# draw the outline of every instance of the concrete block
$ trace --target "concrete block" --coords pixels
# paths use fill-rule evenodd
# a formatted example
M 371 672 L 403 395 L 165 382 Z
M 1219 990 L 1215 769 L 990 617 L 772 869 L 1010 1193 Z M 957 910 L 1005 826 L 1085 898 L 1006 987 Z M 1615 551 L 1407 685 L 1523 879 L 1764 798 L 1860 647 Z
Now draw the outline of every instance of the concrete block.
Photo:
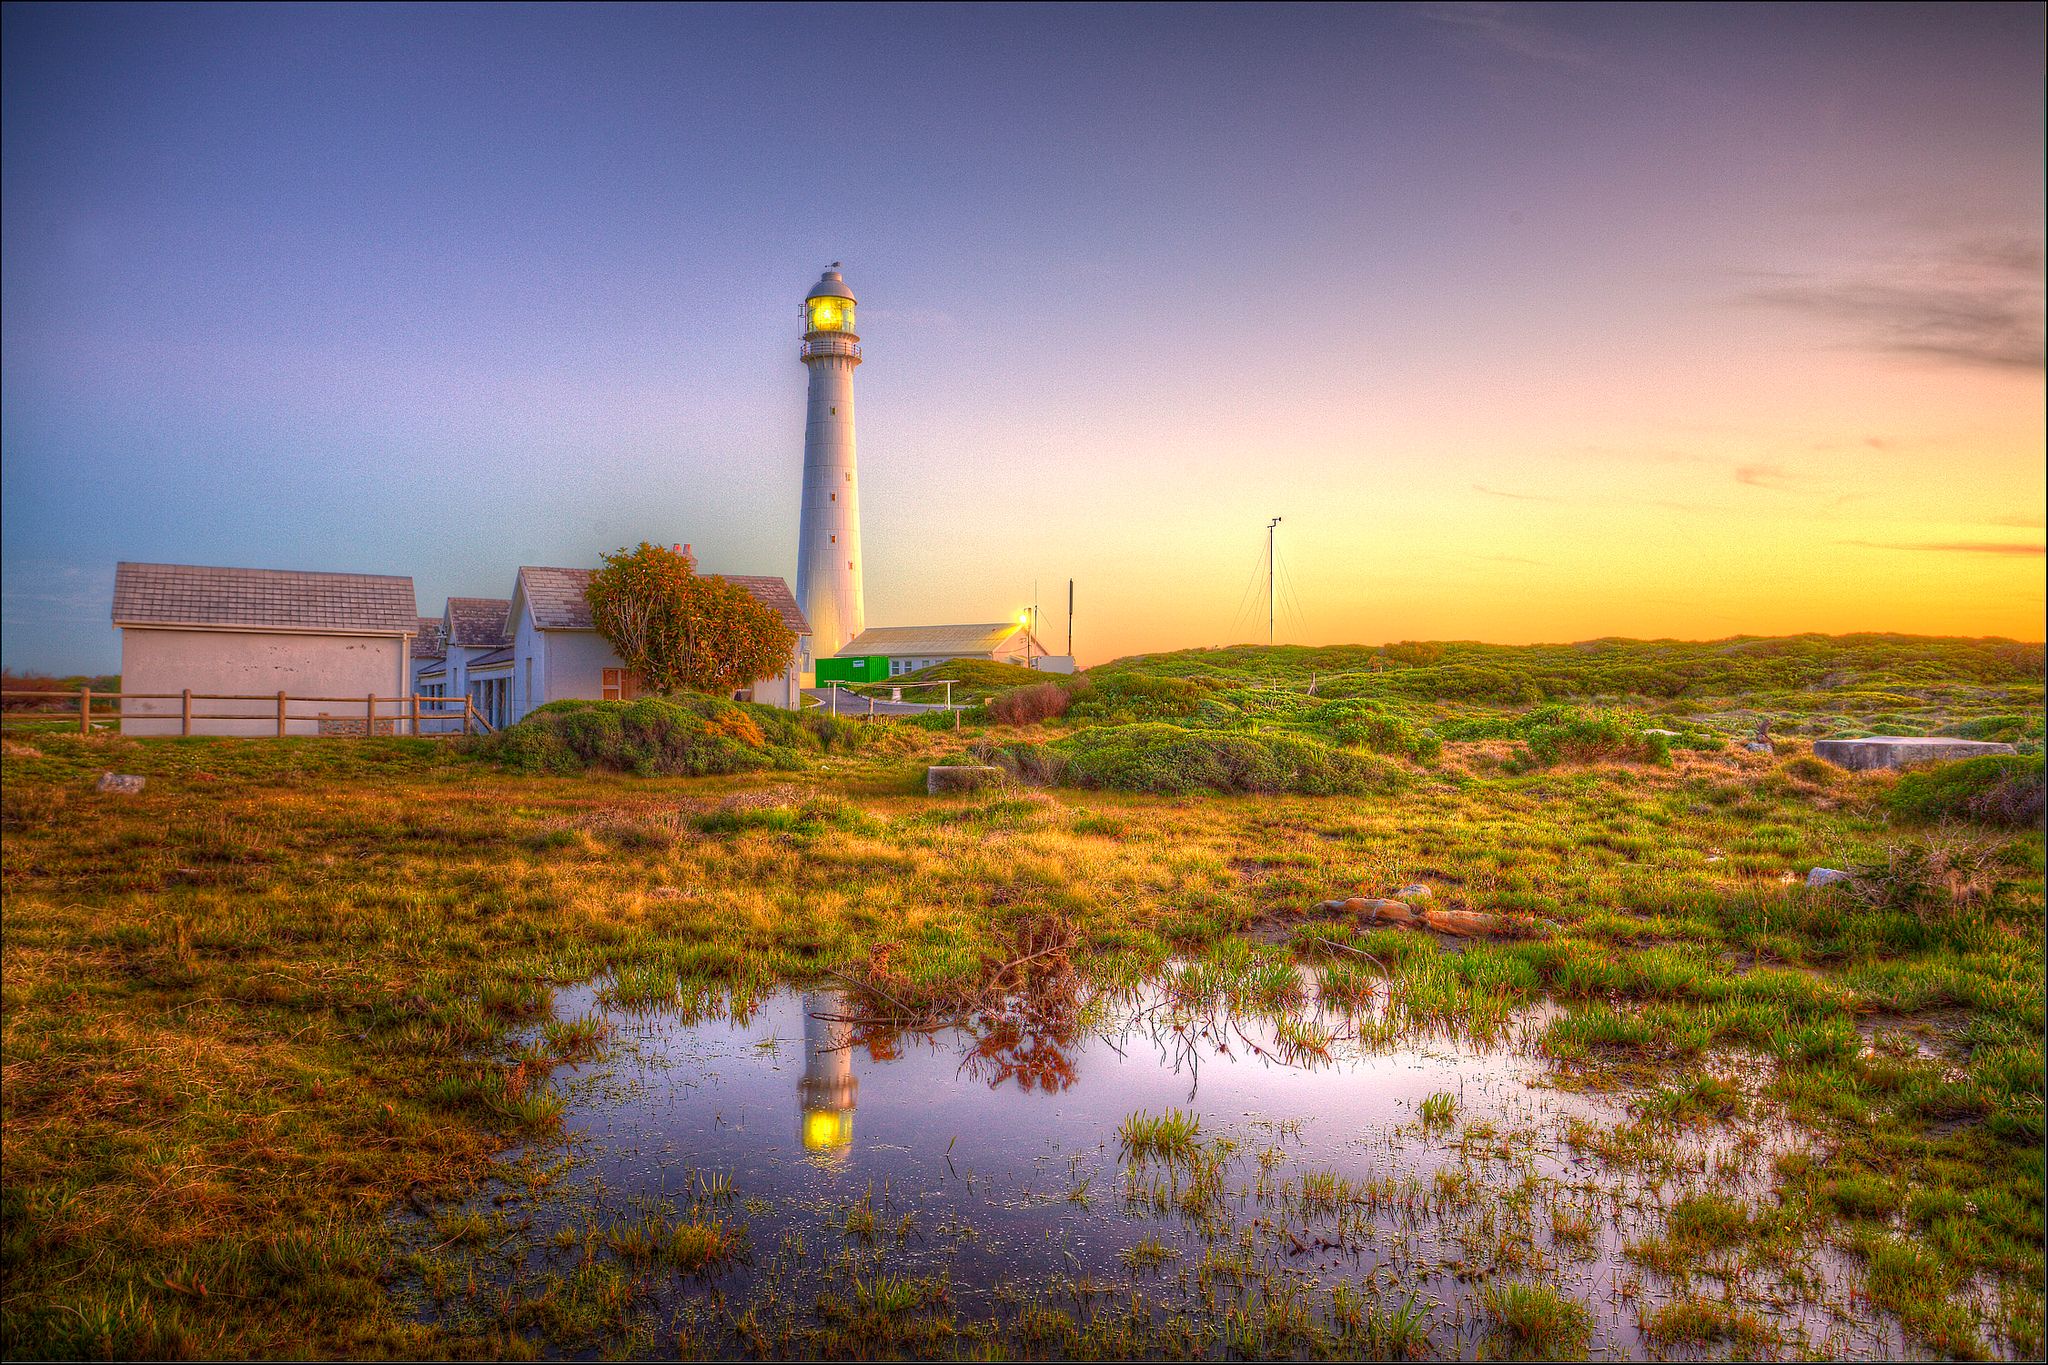
M 1937 737 L 1874 736 L 1865 738 L 1816 740 L 1813 744 L 1813 755 L 1839 766 L 1851 770 L 1898 768 L 1937 761 L 2016 753 L 2015 747 L 2010 744 Z
M 970 792 L 1000 786 L 1005 778 L 1004 769 L 992 766 L 940 765 L 927 768 L 927 794 L 932 795 L 956 792 Z

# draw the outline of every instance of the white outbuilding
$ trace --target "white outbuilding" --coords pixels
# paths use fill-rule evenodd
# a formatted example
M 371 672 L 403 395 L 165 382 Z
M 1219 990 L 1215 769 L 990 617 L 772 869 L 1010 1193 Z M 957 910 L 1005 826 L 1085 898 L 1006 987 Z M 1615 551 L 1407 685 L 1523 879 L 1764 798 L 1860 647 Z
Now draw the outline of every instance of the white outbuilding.
M 564 699 L 623 700 L 640 695 L 638 681 L 595 627 L 586 595 L 594 570 L 544 566 L 520 567 L 509 609 L 509 640 L 502 662 L 509 689 L 509 716 L 514 722 L 545 702 Z M 798 651 L 779 673 L 759 680 L 741 692 L 740 699 L 794 710 L 801 706 L 800 661 L 810 627 L 786 581 L 776 576 L 718 575 L 777 612 L 798 638 Z
M 890 677 L 957 659 L 988 660 L 1057 673 L 1073 673 L 1072 658 L 1062 655 L 1050 655 L 1029 629 L 1014 623 L 886 627 L 875 627 L 864 630 L 839 651 L 840 657 L 886 657 Z
M 420 628 L 411 577 L 121 562 L 117 566 L 112 617 L 122 636 L 122 734 L 175 735 L 187 730 L 185 692 L 199 694 L 190 701 L 189 733 L 206 735 L 359 733 L 370 720 L 370 697 L 383 698 L 378 729 L 392 729 L 413 686 L 410 641 Z

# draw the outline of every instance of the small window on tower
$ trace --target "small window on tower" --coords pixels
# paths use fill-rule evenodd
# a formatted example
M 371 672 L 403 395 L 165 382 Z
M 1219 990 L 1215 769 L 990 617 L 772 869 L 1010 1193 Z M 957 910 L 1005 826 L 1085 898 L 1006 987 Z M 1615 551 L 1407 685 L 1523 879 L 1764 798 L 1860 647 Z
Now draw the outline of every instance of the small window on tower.
M 836 535 L 832 535 L 830 538 L 830 543 L 836 544 Z
M 848 561 L 848 566 L 849 570 L 854 568 L 854 561 Z
M 836 406 L 828 408 L 831 415 L 836 415 Z
M 831 494 L 833 495 L 829 495 L 831 501 L 836 502 L 836 494 Z

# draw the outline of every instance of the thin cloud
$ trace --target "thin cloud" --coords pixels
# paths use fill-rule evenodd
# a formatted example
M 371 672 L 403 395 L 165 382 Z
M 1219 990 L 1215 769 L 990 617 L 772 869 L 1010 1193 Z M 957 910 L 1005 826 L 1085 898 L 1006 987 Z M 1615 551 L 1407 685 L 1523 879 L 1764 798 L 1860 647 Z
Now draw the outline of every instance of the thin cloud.
M 1837 329 L 1848 343 L 1865 350 L 2003 371 L 2039 371 L 2044 365 L 2044 320 L 2041 280 L 2043 248 L 2037 239 L 2013 238 L 1962 242 L 1928 258 L 1835 277 L 1792 276 L 1747 290 L 1740 298 L 1745 304 L 1805 315 Z
M 2048 525 L 2048 518 L 2044 518 L 2040 513 L 1998 516 L 1990 518 L 1984 524 L 2022 528 L 2040 528 Z
M 1908 543 L 1877 542 L 1862 540 L 1847 540 L 1839 543 L 1859 547 L 1885 550 L 2040 557 L 2048 553 L 2048 545 L 2006 542 L 1964 542 Z
M 1737 482 L 1746 486 L 1770 489 L 1784 489 L 1789 487 L 1792 481 L 1792 474 L 1778 466 L 1753 463 L 1740 465 L 1735 469 L 1734 476 Z
M 1576 72 L 1594 73 L 1602 65 L 1588 49 L 1550 27 L 1530 21 L 1522 7 L 1498 3 L 1458 3 L 1453 0 L 1433 0 L 1414 6 L 1412 12 L 1420 18 L 1443 27 L 1464 38 L 1540 65 Z

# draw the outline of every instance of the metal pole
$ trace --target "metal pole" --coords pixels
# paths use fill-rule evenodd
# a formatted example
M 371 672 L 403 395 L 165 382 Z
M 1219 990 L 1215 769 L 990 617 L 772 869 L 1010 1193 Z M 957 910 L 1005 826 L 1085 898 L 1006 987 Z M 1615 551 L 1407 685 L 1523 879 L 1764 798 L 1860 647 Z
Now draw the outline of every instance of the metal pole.
M 1069 583 L 1067 622 L 1067 657 L 1072 658 L 1073 650 L 1074 580 L 1070 578 Z
M 1283 518 L 1275 517 L 1270 520 L 1268 528 L 1269 543 L 1268 547 L 1269 573 L 1269 647 L 1274 644 L 1275 602 L 1274 541 L 1275 529 Z

